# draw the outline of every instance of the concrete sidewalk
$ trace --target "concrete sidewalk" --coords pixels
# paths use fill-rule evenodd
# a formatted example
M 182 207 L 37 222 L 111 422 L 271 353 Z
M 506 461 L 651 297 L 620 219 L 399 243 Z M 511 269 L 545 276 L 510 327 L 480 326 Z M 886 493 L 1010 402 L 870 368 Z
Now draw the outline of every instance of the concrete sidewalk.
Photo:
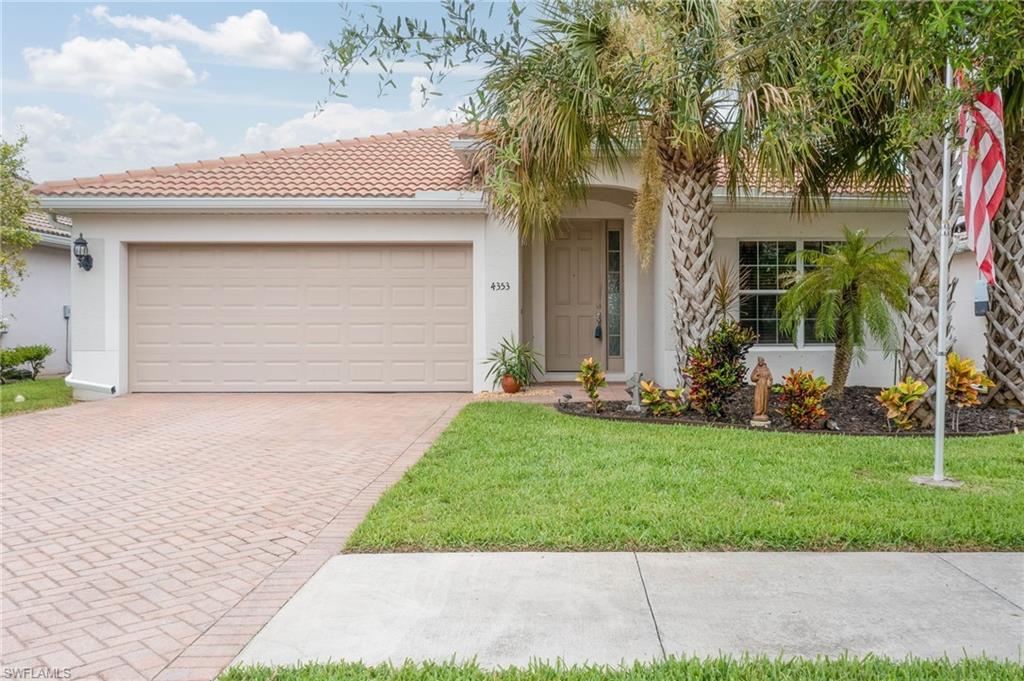
M 476 658 L 483 667 L 523 666 L 532 659 L 615 664 L 677 656 L 760 653 L 772 656 L 863 655 L 939 657 L 986 656 L 1021 661 L 1024 642 L 1024 554 L 820 553 L 455 553 L 425 554 L 341 555 L 330 560 L 244 649 L 234 663 L 293 664 L 300 661 L 361 660 L 367 663 Z

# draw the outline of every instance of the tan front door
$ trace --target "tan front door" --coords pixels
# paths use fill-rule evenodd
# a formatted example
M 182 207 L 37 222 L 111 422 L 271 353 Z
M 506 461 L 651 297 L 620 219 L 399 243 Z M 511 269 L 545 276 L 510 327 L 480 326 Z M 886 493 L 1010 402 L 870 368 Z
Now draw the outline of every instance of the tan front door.
M 572 220 L 565 223 L 559 235 L 547 244 L 545 253 L 546 331 L 545 365 L 547 371 L 577 371 L 582 360 L 591 355 L 606 365 L 603 340 L 595 337 L 596 327 L 600 324 L 604 332 L 605 224 L 604 220 Z
M 132 391 L 467 391 L 472 389 L 472 260 L 470 245 L 138 245 L 129 247 L 129 380 Z

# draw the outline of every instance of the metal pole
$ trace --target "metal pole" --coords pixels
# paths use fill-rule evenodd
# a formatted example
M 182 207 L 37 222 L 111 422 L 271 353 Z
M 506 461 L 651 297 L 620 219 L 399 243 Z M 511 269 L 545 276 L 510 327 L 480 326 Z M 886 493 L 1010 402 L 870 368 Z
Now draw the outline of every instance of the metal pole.
M 947 130 L 944 138 L 943 151 L 942 203 L 941 212 L 939 271 L 939 300 L 936 361 L 935 432 L 933 481 L 942 481 L 944 477 L 944 452 L 946 385 L 948 285 L 948 254 L 950 235 L 950 165 L 951 130 Z M 948 92 L 953 86 L 953 74 L 950 62 L 947 58 L 945 76 L 945 86 Z

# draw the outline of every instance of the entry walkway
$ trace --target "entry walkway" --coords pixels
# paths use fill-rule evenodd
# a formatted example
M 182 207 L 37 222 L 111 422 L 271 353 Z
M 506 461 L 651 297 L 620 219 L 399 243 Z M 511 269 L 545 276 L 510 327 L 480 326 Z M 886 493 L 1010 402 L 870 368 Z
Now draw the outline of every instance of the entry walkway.
M 775 656 L 862 655 L 938 657 L 981 656 L 1021 661 L 1024 632 L 1024 554 L 822 553 L 690 553 L 686 554 L 612 553 L 453 553 L 421 554 L 343 555 L 331 559 L 243 650 L 234 663 L 293 664 L 300 661 L 361 660 L 365 663 L 475 659 L 486 668 L 528 664 L 532 659 L 613 664 L 658 660 L 668 655 L 707 656 L 748 653 Z

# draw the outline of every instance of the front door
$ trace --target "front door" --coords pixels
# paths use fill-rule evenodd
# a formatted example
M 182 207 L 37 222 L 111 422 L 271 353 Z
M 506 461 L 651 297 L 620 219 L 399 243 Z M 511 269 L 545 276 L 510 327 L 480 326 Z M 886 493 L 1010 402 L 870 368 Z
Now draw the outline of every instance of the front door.
M 548 372 L 562 371 L 577 372 L 584 357 L 592 356 L 606 366 L 604 343 L 605 220 L 572 220 L 563 222 L 558 236 L 547 244 L 545 257 L 546 329 L 545 367 Z

